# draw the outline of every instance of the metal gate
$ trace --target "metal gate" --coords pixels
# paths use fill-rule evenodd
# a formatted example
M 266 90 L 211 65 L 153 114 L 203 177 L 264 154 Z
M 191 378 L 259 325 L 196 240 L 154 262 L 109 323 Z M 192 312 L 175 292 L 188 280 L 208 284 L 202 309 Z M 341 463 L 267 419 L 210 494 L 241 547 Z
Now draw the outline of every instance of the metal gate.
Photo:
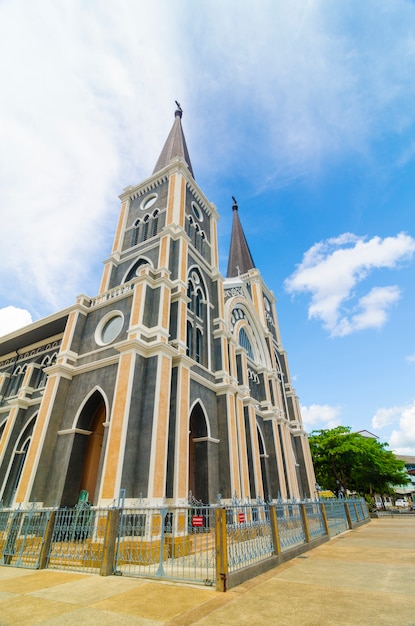
M 16 510 L 0 511 L 0 564 L 18 567 L 38 569 L 47 525 L 50 513 L 48 510 L 37 510 L 34 508 L 26 511 Z
M 204 506 L 123 509 L 120 519 L 116 552 L 115 573 L 136 576 L 165 578 L 198 582 L 213 586 L 215 580 L 215 530 L 214 507 Z
M 56 510 L 54 524 L 47 560 L 48 568 L 67 569 L 85 572 L 96 573 L 100 571 L 103 558 L 105 536 L 108 518 L 108 509 L 91 508 L 87 503 L 82 503 L 74 508 L 60 509 Z

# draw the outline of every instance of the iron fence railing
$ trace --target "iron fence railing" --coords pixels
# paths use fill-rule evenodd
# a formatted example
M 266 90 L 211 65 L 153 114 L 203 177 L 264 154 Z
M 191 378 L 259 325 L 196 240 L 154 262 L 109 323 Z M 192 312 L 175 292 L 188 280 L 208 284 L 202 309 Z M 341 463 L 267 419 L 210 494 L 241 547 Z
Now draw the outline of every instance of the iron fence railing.
M 326 527 L 324 521 L 324 517 L 322 507 L 319 503 L 314 502 L 310 502 L 305 504 L 306 513 L 309 529 L 311 539 L 322 537 L 326 534 Z
M 92 508 L 87 504 L 83 504 L 74 508 L 57 509 L 55 516 L 53 529 L 47 555 L 47 567 L 57 569 L 66 569 L 94 573 L 99 573 L 103 558 L 108 509 Z
M 133 576 L 158 577 L 192 581 L 213 584 L 215 580 L 215 530 L 214 507 L 197 505 L 184 507 L 149 508 L 126 509 L 121 513 L 117 543 L 115 568 L 117 573 Z
M 227 551 L 228 567 L 230 572 L 252 565 L 273 555 L 274 553 L 274 548 L 269 517 L 269 506 L 263 503 L 260 503 L 255 505 L 239 504 L 226 505 L 226 521 Z
M 348 524 L 345 505 L 345 500 L 330 500 L 325 503 L 325 508 L 328 521 L 329 529 L 329 535 L 335 535 L 340 534 L 348 529 Z
M 67 569 L 104 575 L 113 574 L 183 580 L 225 587 L 223 582 L 228 574 L 232 575 L 281 553 L 287 553 L 291 550 L 303 550 L 320 538 L 336 535 L 370 518 L 365 500 L 304 501 L 240 502 L 235 496 L 230 502 L 207 506 L 193 501 L 184 506 L 149 506 L 125 507 L 96 508 L 82 501 L 74 508 L 44 509 L 34 506 L 29 509 L 0 509 L 0 564 L 21 567 Z
M 0 564 L 18 567 L 37 568 L 39 565 L 40 558 L 49 517 L 49 511 L 45 510 L 36 510 L 32 508 L 28 510 L 15 509 L 17 510 L 0 510 Z
M 277 514 L 277 520 L 281 546 L 281 550 L 283 551 L 305 543 L 306 539 L 303 523 L 303 519 L 301 515 L 299 503 L 293 503 L 285 504 L 281 503 L 276 506 Z

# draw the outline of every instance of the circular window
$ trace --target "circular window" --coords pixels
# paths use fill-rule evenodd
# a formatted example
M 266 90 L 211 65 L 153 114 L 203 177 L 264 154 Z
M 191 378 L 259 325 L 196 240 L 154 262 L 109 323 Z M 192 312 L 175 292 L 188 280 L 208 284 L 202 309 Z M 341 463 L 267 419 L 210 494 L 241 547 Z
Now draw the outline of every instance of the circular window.
M 156 203 L 158 196 L 155 192 L 145 197 L 142 201 L 140 205 L 141 210 L 147 210 L 153 206 Z
M 100 345 L 106 345 L 114 341 L 122 330 L 124 320 L 123 315 L 119 312 L 115 312 L 117 313 L 112 313 L 105 317 L 100 323 L 97 328 L 95 335 L 96 342 Z
M 196 218 L 200 221 L 204 220 L 203 219 L 203 215 L 201 210 L 199 206 L 194 202 L 193 201 L 191 205 L 192 209 L 192 210 Z

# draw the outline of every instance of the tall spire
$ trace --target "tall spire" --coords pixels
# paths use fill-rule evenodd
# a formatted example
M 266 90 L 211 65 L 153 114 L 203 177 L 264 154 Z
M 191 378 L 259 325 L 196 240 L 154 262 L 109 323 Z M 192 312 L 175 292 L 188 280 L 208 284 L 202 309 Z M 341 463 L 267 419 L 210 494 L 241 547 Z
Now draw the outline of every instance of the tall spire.
M 182 114 L 183 112 L 180 105 L 176 100 L 175 120 L 153 171 L 153 174 L 159 171 L 165 167 L 176 157 L 182 157 L 185 161 L 193 178 L 194 176 L 192 167 L 185 139 L 181 123 Z
M 236 200 L 232 195 L 233 203 L 232 209 L 233 211 L 233 220 L 231 240 L 230 249 L 227 272 L 228 279 L 245 273 L 249 270 L 254 268 L 255 266 L 239 217 L 238 210 L 238 205 Z

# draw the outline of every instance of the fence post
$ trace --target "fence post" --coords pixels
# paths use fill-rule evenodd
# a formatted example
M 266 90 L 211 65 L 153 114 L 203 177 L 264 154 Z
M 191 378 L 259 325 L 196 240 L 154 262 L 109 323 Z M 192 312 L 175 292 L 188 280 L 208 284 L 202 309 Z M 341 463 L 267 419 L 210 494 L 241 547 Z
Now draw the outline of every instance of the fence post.
M 215 539 L 216 561 L 216 590 L 219 591 L 226 592 L 227 588 L 228 562 L 227 555 L 227 544 L 226 521 L 226 508 L 215 508 Z
M 349 529 L 352 529 L 353 526 L 351 517 L 350 513 L 349 504 L 346 502 L 344 502 L 345 511 L 348 525 Z
M 114 570 L 114 565 L 116 549 L 116 545 L 118 534 L 119 524 L 121 509 L 109 509 L 108 514 L 106 530 L 105 534 L 103 556 L 100 569 L 100 576 L 107 576 L 112 574 Z
M 281 546 L 280 542 L 278 524 L 275 505 L 269 505 L 269 510 L 270 520 L 272 539 L 274 550 L 274 555 L 279 555 L 281 552 Z
M 56 518 L 56 510 L 52 510 L 50 513 L 45 532 L 42 546 L 39 557 L 38 569 L 45 569 L 47 566 L 48 557 L 54 529 Z
M 326 533 L 329 537 L 330 534 L 328 520 L 327 516 L 326 507 L 324 503 L 320 503 L 321 511 L 325 528 Z
M 301 513 L 303 526 L 305 537 L 306 543 L 310 543 L 310 534 L 308 521 L 306 509 L 306 505 L 303 503 L 300 504 L 300 509 Z
M 356 516 L 357 521 L 360 521 L 360 518 L 357 505 L 356 501 L 354 501 L 353 504 L 355 510 Z

